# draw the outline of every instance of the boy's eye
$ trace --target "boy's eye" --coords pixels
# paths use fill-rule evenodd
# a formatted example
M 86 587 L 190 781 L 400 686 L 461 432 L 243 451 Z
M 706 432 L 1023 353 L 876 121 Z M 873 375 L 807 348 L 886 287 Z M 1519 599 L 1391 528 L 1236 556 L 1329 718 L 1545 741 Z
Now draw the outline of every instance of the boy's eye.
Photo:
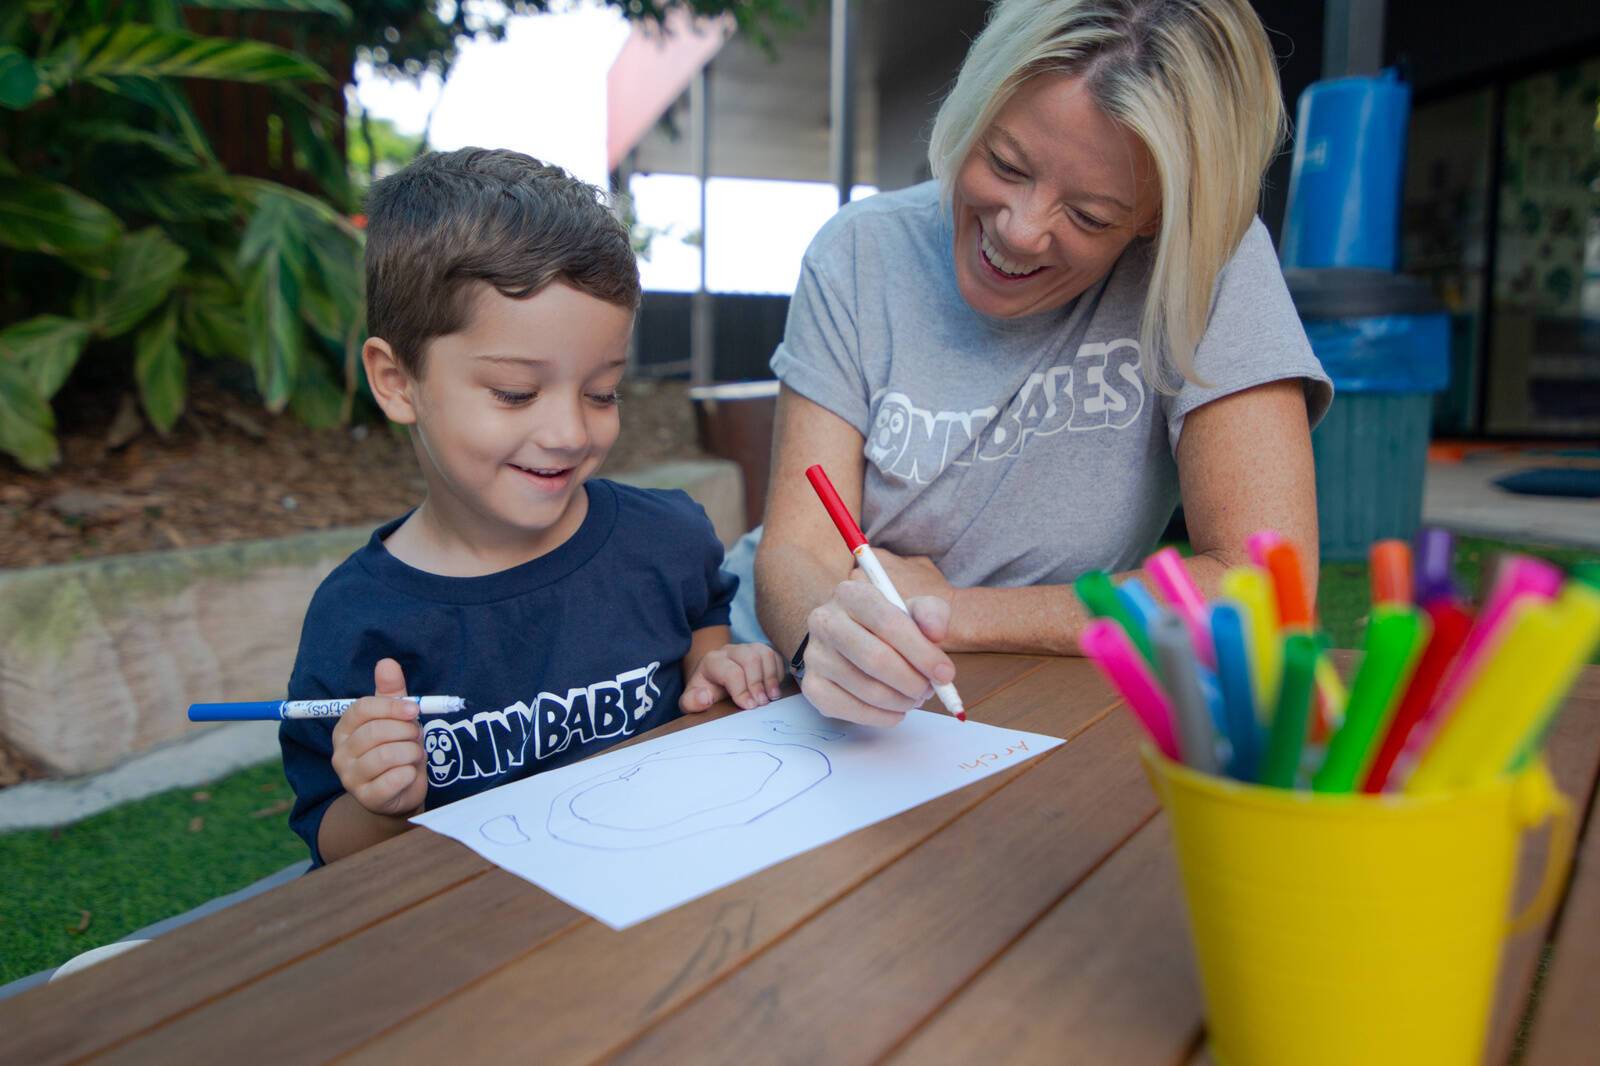
M 511 406 L 521 406 L 531 401 L 537 394 L 533 392 L 512 392 L 490 387 L 489 391 L 498 402 Z

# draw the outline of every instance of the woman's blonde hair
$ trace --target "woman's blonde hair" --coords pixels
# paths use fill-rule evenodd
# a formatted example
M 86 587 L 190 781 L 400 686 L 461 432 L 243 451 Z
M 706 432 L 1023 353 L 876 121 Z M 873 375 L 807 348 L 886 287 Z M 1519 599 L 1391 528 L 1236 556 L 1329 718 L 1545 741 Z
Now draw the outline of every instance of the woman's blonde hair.
M 929 160 L 949 204 L 955 176 L 974 143 L 1021 84 L 1035 75 L 1056 72 L 1083 77 L 1100 110 L 1138 136 L 1151 154 L 1161 189 L 1160 222 L 1140 338 L 1143 353 L 1164 352 L 1182 377 L 1195 380 L 1194 353 L 1208 323 L 1215 280 L 1243 238 L 1256 213 L 1263 173 L 1282 143 L 1286 126 L 1276 64 L 1263 27 L 1247 0 L 999 0 L 934 121 Z M 1172 391 L 1157 357 L 1143 359 L 1145 377 L 1160 391 Z

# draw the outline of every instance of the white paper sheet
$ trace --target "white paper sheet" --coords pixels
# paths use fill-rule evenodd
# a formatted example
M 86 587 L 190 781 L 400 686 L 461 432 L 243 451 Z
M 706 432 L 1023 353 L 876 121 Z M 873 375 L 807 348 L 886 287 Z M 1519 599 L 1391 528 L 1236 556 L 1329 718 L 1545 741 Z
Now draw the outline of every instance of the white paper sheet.
M 900 726 L 884 731 L 823 718 L 803 697 L 795 696 L 502 786 L 415 817 L 412 821 L 461 842 L 489 860 L 617 929 L 623 929 L 770 866 L 1012 766 L 1063 743 L 1056 738 L 956 720 L 948 715 L 913 710 Z

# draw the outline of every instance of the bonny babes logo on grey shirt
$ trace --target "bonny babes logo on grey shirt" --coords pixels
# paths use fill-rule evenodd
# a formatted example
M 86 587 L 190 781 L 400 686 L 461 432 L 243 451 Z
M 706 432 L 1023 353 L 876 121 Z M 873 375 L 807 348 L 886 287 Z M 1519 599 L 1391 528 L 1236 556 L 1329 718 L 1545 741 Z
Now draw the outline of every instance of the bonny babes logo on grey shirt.
M 866 455 L 885 476 L 929 485 L 947 466 L 1013 458 L 1021 454 L 1031 439 L 1061 432 L 1125 428 L 1137 422 L 1146 400 L 1146 387 L 1139 370 L 1140 347 L 1135 339 L 1121 338 L 1110 342 L 1082 344 L 1073 361 L 1030 373 L 1000 419 L 995 405 L 966 410 L 936 410 L 918 406 L 915 397 L 899 390 L 879 389 L 871 399 L 871 426 Z

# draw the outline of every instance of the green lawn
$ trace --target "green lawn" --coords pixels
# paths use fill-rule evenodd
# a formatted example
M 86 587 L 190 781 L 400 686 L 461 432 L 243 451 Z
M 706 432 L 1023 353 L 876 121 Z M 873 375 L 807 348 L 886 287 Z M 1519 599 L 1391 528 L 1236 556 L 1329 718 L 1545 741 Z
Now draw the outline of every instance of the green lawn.
M 78 953 L 242 887 L 305 856 L 303 844 L 287 830 L 285 818 L 290 794 L 277 762 L 240 772 L 202 789 L 181 789 L 132 803 L 60 830 L 22 832 L 0 836 L 0 868 L 6 881 L 0 897 L 0 984 L 59 963 Z M 1318 609 L 1336 647 L 1358 647 L 1369 602 L 1365 564 L 1329 564 L 1321 570 Z M 1578 551 L 1509 545 L 1477 538 L 1458 541 L 1458 572 L 1467 589 L 1474 593 L 1486 560 L 1496 552 L 1515 550 L 1541 555 L 1567 567 L 1589 555 Z
M 287 829 L 286 814 L 290 793 L 279 763 L 273 762 L 239 772 L 203 788 L 175 790 L 119 807 L 62 829 L 15 832 L 0 837 L 0 866 L 5 886 L 0 891 L 0 984 L 19 978 L 242 887 L 307 855 L 302 842 Z
M 1340 648 L 1359 648 L 1370 599 L 1367 566 L 1363 563 L 1329 563 L 1322 566 L 1319 580 L 1318 609 L 1324 628 L 1330 635 L 1332 646 Z M 1484 568 L 1495 554 L 1514 551 L 1547 559 L 1567 569 L 1581 561 L 1596 558 L 1595 553 L 1572 549 L 1530 545 L 1514 545 L 1492 540 L 1462 537 L 1456 541 L 1456 572 L 1464 592 L 1475 601 L 1479 599 L 1479 586 Z

